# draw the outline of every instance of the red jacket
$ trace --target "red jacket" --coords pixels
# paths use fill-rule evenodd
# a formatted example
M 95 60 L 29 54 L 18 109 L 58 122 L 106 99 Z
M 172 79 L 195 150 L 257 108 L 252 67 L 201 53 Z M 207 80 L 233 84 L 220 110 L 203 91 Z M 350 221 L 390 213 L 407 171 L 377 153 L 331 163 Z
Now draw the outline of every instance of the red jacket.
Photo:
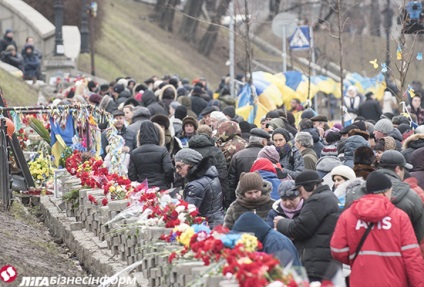
M 343 212 L 340 216 L 330 243 L 332 256 L 340 262 L 351 265 L 350 286 L 379 286 L 392 287 L 424 286 L 424 260 L 421 255 L 417 240 L 409 218 L 405 212 L 397 208 L 385 197 L 381 195 L 370 194 L 354 201 L 350 208 Z M 352 260 L 360 240 L 367 228 L 367 222 L 375 222 L 374 226 L 368 235 L 352 266 Z

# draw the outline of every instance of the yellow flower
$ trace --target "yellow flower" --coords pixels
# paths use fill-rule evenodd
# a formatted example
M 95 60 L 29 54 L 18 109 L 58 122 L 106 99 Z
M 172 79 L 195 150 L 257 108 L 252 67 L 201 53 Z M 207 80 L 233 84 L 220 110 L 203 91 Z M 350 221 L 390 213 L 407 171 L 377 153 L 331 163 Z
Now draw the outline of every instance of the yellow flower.
M 195 233 L 192 227 L 188 227 L 178 238 L 177 236 L 177 241 L 181 243 L 186 247 L 189 247 L 191 238 Z
M 247 251 L 252 252 L 256 250 L 258 246 L 258 241 L 256 237 L 250 234 L 244 233 L 241 237 L 237 242 L 236 244 L 243 244 L 246 250 Z

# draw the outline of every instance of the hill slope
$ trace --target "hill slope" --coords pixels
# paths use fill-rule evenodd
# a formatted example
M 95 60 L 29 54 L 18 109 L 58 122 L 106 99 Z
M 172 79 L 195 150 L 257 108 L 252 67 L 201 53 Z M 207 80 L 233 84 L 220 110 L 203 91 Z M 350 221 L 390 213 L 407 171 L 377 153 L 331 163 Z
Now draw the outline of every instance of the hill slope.
M 214 87 L 218 84 L 222 76 L 228 73 L 228 67 L 224 65 L 227 58 L 227 51 L 221 48 L 215 48 L 209 58 L 200 55 L 191 44 L 183 41 L 178 34 L 179 23 L 181 19 L 181 14 L 176 13 L 174 33 L 167 32 L 159 27 L 156 22 L 150 22 L 148 16 L 153 10 L 152 6 L 133 1 L 117 0 L 105 0 L 105 15 L 102 25 L 102 36 L 95 44 L 96 58 L 95 56 L 96 75 L 111 81 L 119 76 L 132 76 L 138 81 L 142 81 L 154 75 L 161 76 L 165 74 L 175 74 L 191 79 L 204 75 Z M 90 56 L 86 54 L 79 57 L 79 70 L 90 72 Z M 220 34 L 221 41 L 226 41 L 222 36 L 222 30 Z M 221 46 L 217 43 L 216 47 Z
M 36 105 L 38 98 L 38 92 L 21 79 L 17 78 L 4 70 L 0 69 L 0 87 L 3 91 L 3 95 L 7 101 L 9 106 L 21 106 Z

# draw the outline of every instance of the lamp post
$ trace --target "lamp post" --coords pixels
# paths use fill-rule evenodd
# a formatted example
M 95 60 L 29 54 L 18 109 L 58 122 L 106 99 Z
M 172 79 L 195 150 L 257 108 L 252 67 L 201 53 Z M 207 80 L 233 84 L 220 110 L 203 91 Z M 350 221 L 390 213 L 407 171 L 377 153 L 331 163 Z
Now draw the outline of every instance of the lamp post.
M 87 0 L 82 0 L 82 4 L 81 21 L 81 33 L 80 31 L 81 37 L 81 43 L 80 52 L 83 53 L 89 53 L 89 42 L 88 40 L 89 34 L 88 22 L 87 17 L 88 19 L 87 10 L 88 12 L 87 4 Z
M 95 55 L 94 47 L 95 39 L 95 33 L 94 20 L 97 14 L 97 3 L 93 1 L 90 5 L 89 13 L 90 17 L 89 18 L 90 38 L 90 45 L 91 65 L 91 75 L 95 77 L 95 63 L 94 59 Z
M 55 0 L 54 6 L 55 16 L 55 43 L 54 54 L 55 56 L 59 56 L 64 55 L 64 49 L 62 32 L 63 20 L 63 4 L 61 0 Z

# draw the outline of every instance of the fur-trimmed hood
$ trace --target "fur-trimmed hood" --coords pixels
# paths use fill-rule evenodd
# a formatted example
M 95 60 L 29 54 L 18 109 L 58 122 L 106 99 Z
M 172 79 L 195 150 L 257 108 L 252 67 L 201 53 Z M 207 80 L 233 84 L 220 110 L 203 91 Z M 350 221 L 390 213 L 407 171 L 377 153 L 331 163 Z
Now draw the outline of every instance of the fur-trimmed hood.
M 153 135 L 153 132 L 150 136 L 149 134 L 148 137 L 152 137 L 151 142 L 144 142 L 146 143 L 151 143 L 156 144 L 160 146 L 164 146 L 165 144 L 165 134 L 162 128 L 156 123 L 152 123 L 156 131 L 156 135 Z M 137 138 L 137 147 L 139 147 L 144 143 L 142 142 L 140 142 L 140 129 L 137 133 L 136 140 Z M 159 137 L 156 142 L 155 136 L 158 135 Z M 151 122 L 149 121 L 144 121 L 146 122 Z M 144 122 L 141 124 L 143 125 Z
M 163 97 L 164 99 L 164 94 L 167 89 L 171 89 L 174 95 L 172 99 L 172 101 L 176 101 L 177 97 L 177 91 L 175 87 L 173 85 L 169 84 L 164 86 L 163 85 L 162 89 L 161 89 L 158 97 L 159 101 L 162 101 Z M 169 93 L 166 94 L 169 95 Z M 171 99 L 170 97 L 169 99 Z
M 219 175 L 217 170 L 215 166 L 216 162 L 215 158 L 211 156 L 207 156 L 202 159 L 198 164 L 191 167 L 187 175 L 187 179 L 189 182 L 200 178 L 204 176 L 207 176 L 212 178 L 217 177 Z
M 422 147 L 424 147 L 424 134 L 413 134 L 404 140 L 403 144 L 402 149 L 403 150 L 407 148 L 411 148 L 416 149 Z

